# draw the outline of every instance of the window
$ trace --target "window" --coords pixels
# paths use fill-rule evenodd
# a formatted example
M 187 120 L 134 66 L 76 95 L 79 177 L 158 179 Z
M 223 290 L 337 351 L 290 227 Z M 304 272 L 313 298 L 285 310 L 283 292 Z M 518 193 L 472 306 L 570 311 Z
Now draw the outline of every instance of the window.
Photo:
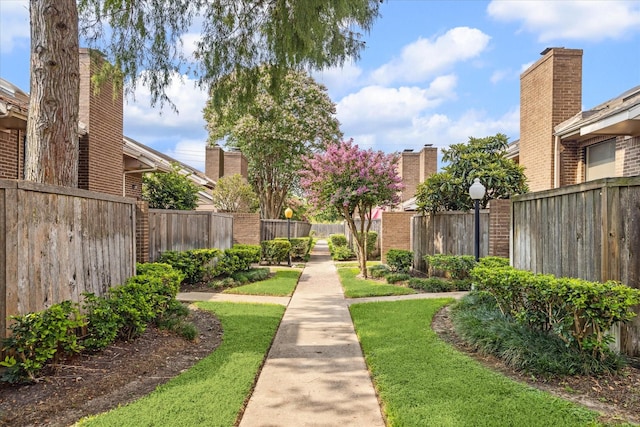
M 616 140 L 612 139 L 607 141 L 589 146 L 586 149 L 586 180 L 588 181 L 608 177 L 615 177 L 615 158 Z

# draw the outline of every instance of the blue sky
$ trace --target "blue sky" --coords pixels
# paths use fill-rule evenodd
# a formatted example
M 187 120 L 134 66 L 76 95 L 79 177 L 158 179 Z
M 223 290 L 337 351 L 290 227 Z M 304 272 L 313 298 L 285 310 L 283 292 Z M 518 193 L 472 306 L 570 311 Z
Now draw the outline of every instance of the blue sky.
M 346 138 L 353 137 L 358 145 L 389 152 L 420 148 L 425 144 L 443 147 L 467 140 L 469 136 L 480 137 L 502 132 L 512 140 L 519 138 L 519 77 L 521 72 L 538 59 L 546 47 L 583 48 L 583 109 L 589 109 L 640 84 L 640 0 L 612 1 L 444 1 L 388 0 L 381 5 L 381 15 L 366 38 L 367 46 L 359 61 L 340 68 L 314 73 L 315 78 L 325 84 L 333 101 Z M 162 112 L 150 108 L 148 93 L 143 87 L 136 90 L 135 101 L 130 98 L 125 106 L 124 134 L 202 170 L 206 137 L 202 112 L 207 97 L 187 79 L 181 83 L 176 80 L 167 93 L 179 109 L 179 115 L 165 108 Z M 29 92 L 29 31 L 28 0 L 0 0 L 0 76 Z M 198 36 L 192 33 L 185 38 L 186 46 Z

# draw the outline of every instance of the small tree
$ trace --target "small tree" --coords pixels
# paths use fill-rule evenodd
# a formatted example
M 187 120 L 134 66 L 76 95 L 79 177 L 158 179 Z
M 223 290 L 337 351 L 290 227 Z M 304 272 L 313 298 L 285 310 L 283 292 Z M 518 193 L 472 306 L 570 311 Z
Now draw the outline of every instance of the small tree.
M 416 197 L 418 209 L 424 211 L 434 213 L 440 211 L 461 211 L 473 209 L 473 201 L 468 194 L 468 190 L 474 178 L 478 178 L 486 188 L 485 198 L 480 203 L 484 208 L 491 199 L 508 199 L 511 195 L 524 193 L 528 191 L 523 168 L 505 156 L 508 145 L 508 138 L 502 134 L 491 136 L 480 138 L 470 137 L 467 144 L 462 143 L 451 145 L 449 149 L 443 149 L 443 161 L 448 162 L 441 172 L 434 174 L 418 186 Z
M 149 203 L 149 208 L 160 209 L 193 210 L 197 205 L 199 187 L 188 179 L 188 175 L 179 174 L 180 169 L 177 165 L 173 165 L 173 171 L 166 173 L 153 173 L 147 174 L 143 177 L 142 198 Z
M 230 176 L 221 178 L 217 181 L 216 186 L 212 191 L 213 205 L 217 208 L 219 212 L 241 212 L 248 213 L 257 211 L 259 204 L 256 194 L 253 191 L 250 184 L 239 174 L 235 174 Z
M 367 237 L 370 229 L 373 207 L 393 206 L 399 202 L 399 192 L 402 188 L 401 179 L 397 172 L 399 158 L 397 154 L 386 154 L 380 151 L 362 150 L 351 141 L 329 144 L 325 153 L 318 153 L 307 159 L 307 168 L 301 171 L 301 186 L 307 193 L 310 203 L 318 207 L 331 205 L 347 223 L 356 243 L 360 270 L 363 277 L 367 277 L 366 260 Z M 359 228 L 355 225 L 354 214 L 360 218 Z

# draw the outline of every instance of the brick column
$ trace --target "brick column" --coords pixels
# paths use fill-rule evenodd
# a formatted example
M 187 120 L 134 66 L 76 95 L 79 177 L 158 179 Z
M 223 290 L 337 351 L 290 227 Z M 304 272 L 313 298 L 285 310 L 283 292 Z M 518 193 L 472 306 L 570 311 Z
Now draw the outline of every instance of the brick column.
M 491 200 L 488 206 L 489 210 L 489 255 L 494 256 L 509 257 L 509 242 L 511 223 L 511 201 L 507 199 L 500 200 Z
M 149 209 L 148 202 L 142 201 L 136 201 L 136 262 L 141 263 L 149 262 Z
M 234 219 L 233 224 L 233 244 L 249 244 L 256 245 L 260 244 L 261 227 L 260 220 L 260 215 L 257 213 L 231 213 Z
M 410 212 L 383 212 L 380 237 L 380 243 L 381 259 L 383 263 L 386 263 L 386 255 L 389 249 L 393 249 L 412 250 L 411 243 L 411 218 L 417 214 L 412 211 Z

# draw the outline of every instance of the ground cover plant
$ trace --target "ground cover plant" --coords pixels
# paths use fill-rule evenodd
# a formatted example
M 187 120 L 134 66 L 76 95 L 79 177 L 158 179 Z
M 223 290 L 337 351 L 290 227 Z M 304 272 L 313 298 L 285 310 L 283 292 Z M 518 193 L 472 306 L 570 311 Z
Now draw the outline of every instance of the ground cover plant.
M 352 298 L 379 296 L 404 295 L 417 293 L 413 289 L 392 285 L 384 284 L 374 280 L 364 279 L 358 278 L 359 268 L 339 268 L 337 271 L 344 290 L 345 297 Z
M 196 305 L 202 309 L 214 312 L 221 322 L 224 333 L 222 344 L 210 355 L 197 363 L 194 367 L 159 387 L 149 395 L 131 404 L 83 421 L 78 425 L 85 426 L 129 426 L 154 425 L 175 426 L 179 425 L 192 426 L 204 425 L 215 426 L 233 426 L 251 390 L 259 370 L 262 365 L 277 328 L 284 312 L 284 307 L 276 305 L 201 302 Z
M 383 404 L 388 426 L 495 426 L 499 425 L 528 426 L 580 426 L 595 425 L 599 414 L 514 381 L 484 367 L 468 356 L 459 352 L 439 338 L 429 325 L 437 310 L 453 300 L 447 299 L 431 300 L 414 300 L 350 305 L 350 310 L 374 383 Z
M 274 276 L 264 280 L 251 283 L 246 285 L 230 288 L 223 291 L 223 293 L 250 295 L 281 296 L 291 296 L 295 289 L 298 281 L 301 274 L 301 270 L 282 270 L 276 271 Z

